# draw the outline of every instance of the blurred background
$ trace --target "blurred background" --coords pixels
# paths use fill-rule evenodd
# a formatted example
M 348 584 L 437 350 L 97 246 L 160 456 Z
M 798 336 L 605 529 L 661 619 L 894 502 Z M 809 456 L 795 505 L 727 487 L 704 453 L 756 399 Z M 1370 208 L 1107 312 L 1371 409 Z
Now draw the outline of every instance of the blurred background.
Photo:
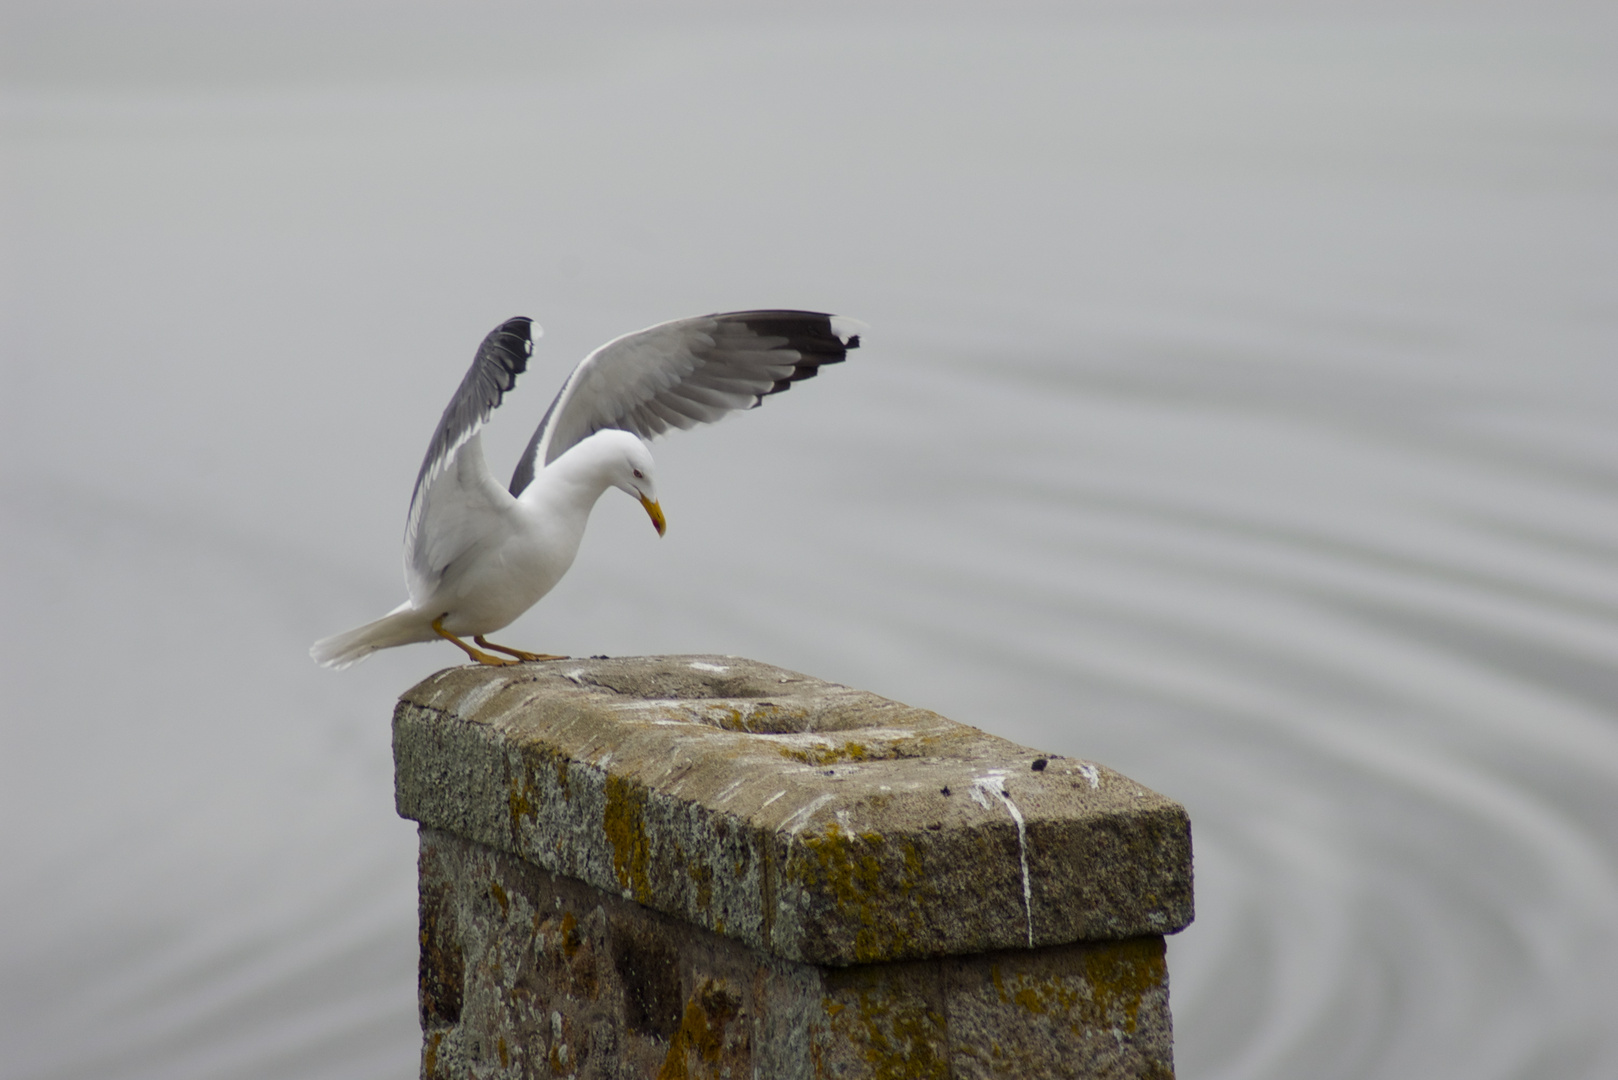
M 413 645 L 336 675 L 307 660 L 311 640 L 376 617 L 404 597 L 398 546 L 411 487 L 431 430 L 484 332 L 519 313 L 546 327 L 534 363 L 485 436 L 492 467 L 504 477 L 570 366 L 607 338 L 670 317 L 762 305 L 830 310 L 870 322 L 865 349 L 763 409 L 655 445 L 670 533 L 660 542 L 634 503 L 608 493 L 569 578 L 501 640 L 573 654 L 734 652 L 886 694 L 1047 750 L 1101 760 L 1188 805 L 1196 828 L 1198 920 L 1169 947 L 1182 1078 L 1602 1078 L 1618 1075 L 1618 157 L 1618 15 L 1598 4 L 580 4 L 8 0 L 0 10 L 0 544 L 5 586 L 0 781 L 0 1074 L 8 1078 L 381 1078 L 416 1074 L 414 832 L 392 812 L 389 713 L 397 693 L 460 656 L 447 645 Z

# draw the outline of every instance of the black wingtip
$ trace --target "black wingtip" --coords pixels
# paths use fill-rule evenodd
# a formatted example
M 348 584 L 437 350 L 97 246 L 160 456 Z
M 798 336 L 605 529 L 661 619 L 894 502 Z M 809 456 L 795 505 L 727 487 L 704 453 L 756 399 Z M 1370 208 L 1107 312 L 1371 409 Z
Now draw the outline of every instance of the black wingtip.
M 484 340 L 485 347 L 502 345 L 509 349 L 513 342 L 520 344 L 522 356 L 532 355 L 532 318 L 519 316 L 507 320 L 488 334 Z
M 859 333 L 849 333 L 843 319 L 828 313 L 786 309 L 769 309 L 723 313 L 718 318 L 743 324 L 754 333 L 774 340 L 770 347 L 795 351 L 800 357 L 792 372 L 774 383 L 764 396 L 785 391 L 795 383 L 815 376 L 821 366 L 843 362 L 848 350 L 860 347 Z
M 532 354 L 531 319 L 527 317 L 515 317 L 505 321 L 485 337 L 478 350 L 478 360 L 493 363 L 504 375 L 497 387 L 501 392 L 509 390 L 516 384 L 516 376 L 526 371 L 528 359 Z

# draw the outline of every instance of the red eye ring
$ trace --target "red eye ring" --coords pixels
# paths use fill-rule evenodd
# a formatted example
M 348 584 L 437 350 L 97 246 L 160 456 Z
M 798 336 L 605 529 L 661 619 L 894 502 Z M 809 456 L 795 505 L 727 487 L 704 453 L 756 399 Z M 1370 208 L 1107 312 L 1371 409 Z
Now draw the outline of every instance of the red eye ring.
M 634 478 L 644 478 L 643 473 L 638 469 L 634 469 L 632 470 Z

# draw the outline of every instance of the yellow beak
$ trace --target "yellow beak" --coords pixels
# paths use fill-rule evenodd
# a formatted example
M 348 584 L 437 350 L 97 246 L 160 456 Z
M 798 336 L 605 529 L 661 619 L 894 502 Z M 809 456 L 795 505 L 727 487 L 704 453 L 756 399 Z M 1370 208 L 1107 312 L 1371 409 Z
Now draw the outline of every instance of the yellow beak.
M 658 503 L 642 495 L 639 500 L 646 511 L 660 536 L 664 535 L 666 530 L 666 521 L 662 510 Z

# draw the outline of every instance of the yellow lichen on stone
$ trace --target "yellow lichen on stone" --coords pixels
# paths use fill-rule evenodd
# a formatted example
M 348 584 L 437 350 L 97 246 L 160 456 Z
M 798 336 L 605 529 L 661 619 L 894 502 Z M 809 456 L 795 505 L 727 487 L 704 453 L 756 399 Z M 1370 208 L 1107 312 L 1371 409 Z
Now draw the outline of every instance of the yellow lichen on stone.
M 1043 1014 L 1048 1011 L 1038 992 L 1031 987 L 1025 987 L 1014 993 L 1014 999 L 1019 1006 L 1032 1013 Z
M 1059 974 L 1036 978 L 1020 972 L 1011 976 L 1009 989 L 998 963 L 990 966 L 990 979 L 1002 1004 L 1014 1004 L 1026 1011 L 1038 1015 L 1054 1014 L 1067 1015 L 1076 1008 L 1082 1009 L 1085 1002 L 1078 990 Z
M 606 803 L 603 814 L 603 830 L 613 849 L 614 870 L 620 886 L 638 902 L 647 903 L 651 900 L 652 888 L 649 875 L 650 845 L 645 829 L 645 809 L 648 797 L 646 790 L 622 777 L 609 773 L 606 778 Z
M 713 883 L 713 872 L 711 868 L 700 862 L 694 860 L 687 864 L 687 873 L 697 889 L 696 900 L 696 905 L 704 914 L 708 913 L 712 903 Z
M 895 918 L 896 912 L 911 912 L 908 905 L 896 902 L 923 880 L 921 857 L 914 844 L 907 840 L 896 841 L 900 857 L 897 867 L 888 853 L 889 839 L 875 832 L 849 833 L 832 821 L 822 833 L 809 835 L 801 840 L 802 857 L 789 861 L 787 875 L 803 886 L 824 888 L 834 900 L 840 912 L 858 924 L 854 938 L 855 959 L 862 963 L 890 959 L 906 950 L 912 936 Z
M 867 747 L 862 743 L 849 742 L 841 744 L 830 744 L 808 748 L 787 746 L 780 747 L 778 752 L 787 759 L 814 766 L 823 766 L 852 761 L 866 761 L 870 756 Z
M 915 843 L 907 841 L 903 845 L 903 852 L 907 876 L 912 881 L 919 881 L 923 878 L 924 866 L 920 851 Z
M 779 746 L 776 751 L 787 759 L 815 766 L 823 766 L 847 762 L 888 761 L 928 756 L 938 739 L 926 736 L 874 743 L 853 741 L 837 742 L 823 735 L 819 746 Z
M 1093 947 L 1084 954 L 1082 977 L 1056 975 L 1034 976 L 1018 972 L 1006 977 L 998 964 L 990 966 L 990 978 L 1001 1004 L 1013 1004 L 1029 1013 L 1069 1018 L 1072 1031 L 1116 1029 L 1126 1035 L 1136 1032 L 1145 994 L 1165 983 L 1167 976 L 1162 939 L 1136 939 Z
M 577 931 L 577 919 L 571 910 L 564 910 L 560 925 L 561 938 L 560 942 L 561 948 L 566 958 L 571 960 L 577 952 L 581 944 L 581 940 Z
M 852 1003 L 823 999 L 823 1008 L 832 1030 L 841 1034 L 867 1063 L 871 1080 L 947 1080 L 951 1073 L 948 1051 L 948 1025 L 945 1016 L 913 997 L 880 984 L 855 990 Z
M 535 800 L 537 796 L 531 778 L 525 773 L 521 778 L 513 777 L 509 780 L 507 801 L 512 835 L 514 839 L 520 837 L 521 819 L 525 817 L 532 819 L 536 816 Z
M 771 702 L 765 702 L 754 706 L 743 722 L 745 729 L 751 733 L 776 733 L 805 730 L 809 725 L 810 720 L 808 711 L 802 708 L 791 708 Z
M 705 721 L 723 729 L 754 734 L 772 734 L 805 730 L 808 725 L 809 716 L 806 710 L 783 707 L 769 701 L 745 706 L 708 704 L 695 711 Z
M 549 752 L 531 751 L 522 755 L 520 776 L 510 774 L 511 769 L 508 763 L 508 782 L 507 801 L 513 840 L 521 840 L 521 818 L 535 819 L 540 808 L 549 798 L 538 781 L 538 771 L 548 766 L 554 768 L 557 789 L 565 801 L 571 798 L 568 782 L 568 759 L 564 756 Z
M 711 1075 L 727 1047 L 727 1028 L 740 1012 L 740 999 L 730 991 L 723 980 L 706 979 L 696 990 L 686 1004 L 681 1024 L 670 1041 L 669 1049 L 656 1075 L 657 1080 L 693 1080 L 692 1065 L 706 1066 L 699 1075 Z
M 423 1076 L 429 1080 L 435 1077 L 437 1072 L 437 1061 L 439 1047 L 444 1037 L 444 1032 L 435 1032 L 427 1040 L 423 1057 Z
M 489 894 L 499 904 L 503 917 L 509 916 L 510 900 L 504 888 L 497 881 L 491 881 L 489 885 Z
M 1123 1014 L 1123 1029 L 1131 1034 L 1136 1030 L 1143 997 L 1150 991 L 1164 985 L 1167 981 L 1166 948 L 1161 937 L 1132 939 L 1096 949 L 1085 956 L 1085 968 L 1094 1004 L 1099 1012 L 1110 1018 L 1118 1011 Z

